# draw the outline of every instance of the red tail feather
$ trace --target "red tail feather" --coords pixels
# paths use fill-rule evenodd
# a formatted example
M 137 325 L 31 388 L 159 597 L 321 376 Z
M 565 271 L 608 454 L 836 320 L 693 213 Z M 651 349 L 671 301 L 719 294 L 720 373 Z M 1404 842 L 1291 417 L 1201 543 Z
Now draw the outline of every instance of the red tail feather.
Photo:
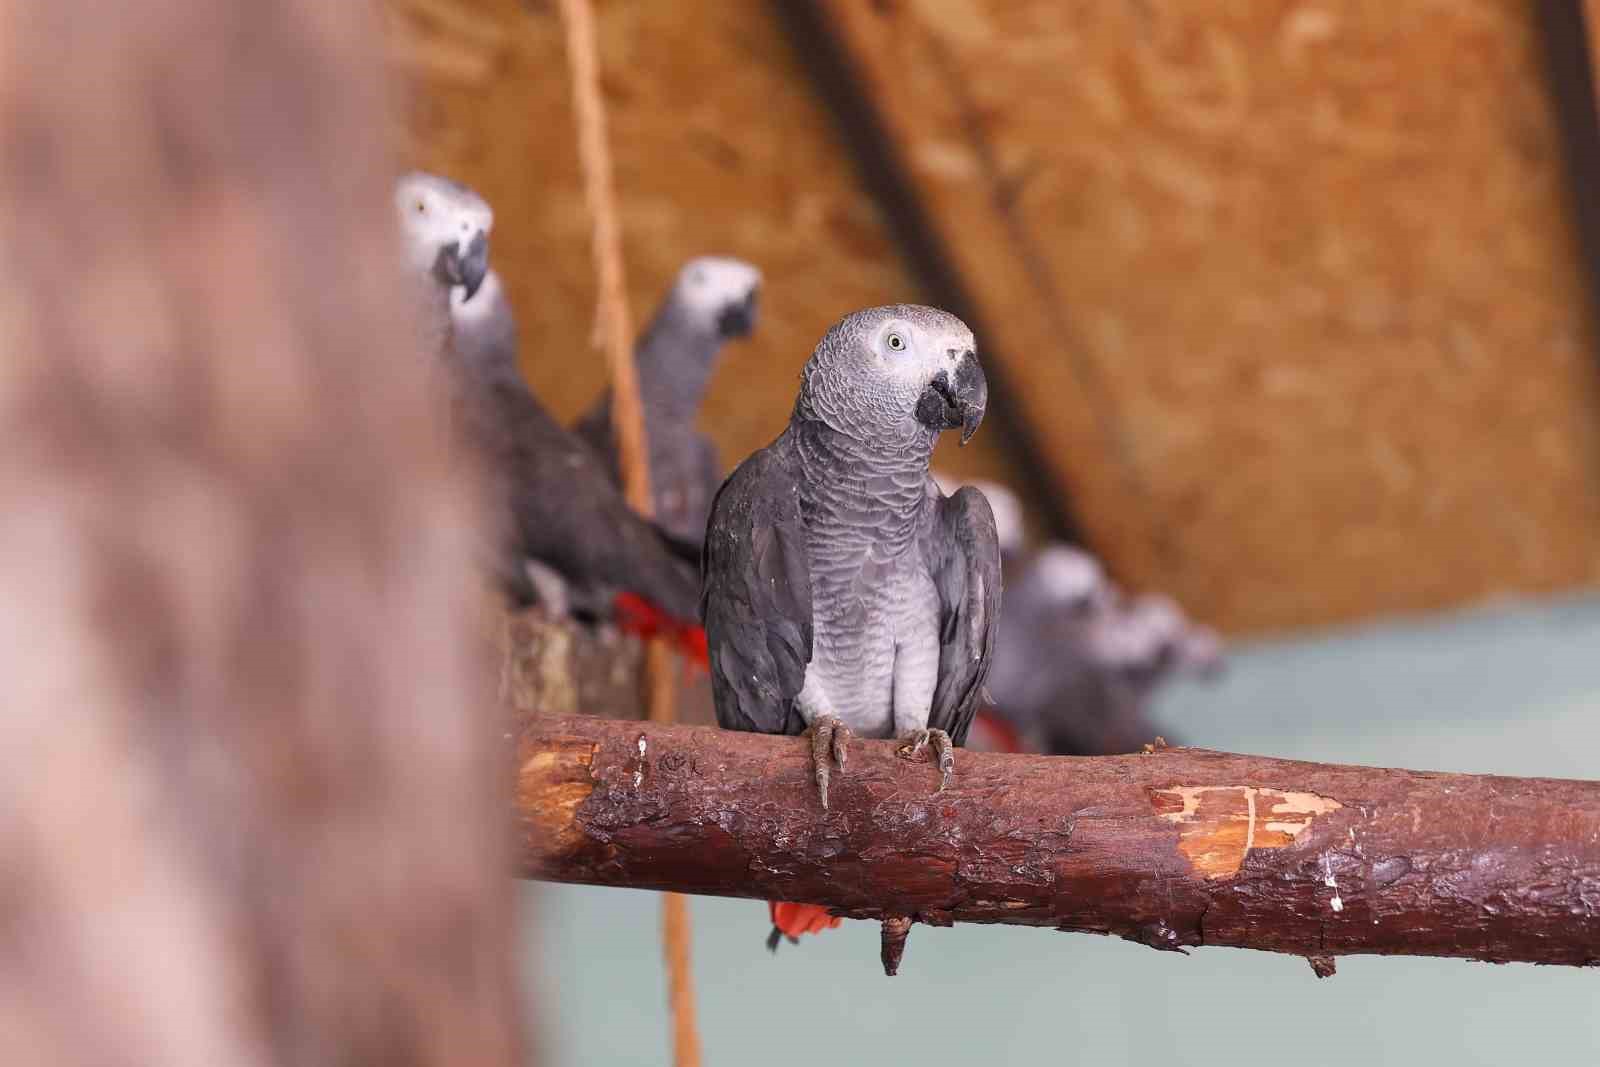
M 630 592 L 621 592 L 614 597 L 613 608 L 619 628 L 646 640 L 664 636 L 674 644 L 682 657 L 692 665 L 702 670 L 709 670 L 708 646 L 704 629 L 698 625 L 673 618 L 642 597 Z
M 837 928 L 843 920 L 830 915 L 826 906 L 785 902 L 769 902 L 769 911 L 774 928 L 787 938 L 794 939 L 805 933 L 819 933 L 826 929 Z
M 1008 721 L 987 710 L 979 710 L 975 717 L 968 743 L 969 747 L 1001 752 L 1020 753 L 1028 751 L 1019 733 Z

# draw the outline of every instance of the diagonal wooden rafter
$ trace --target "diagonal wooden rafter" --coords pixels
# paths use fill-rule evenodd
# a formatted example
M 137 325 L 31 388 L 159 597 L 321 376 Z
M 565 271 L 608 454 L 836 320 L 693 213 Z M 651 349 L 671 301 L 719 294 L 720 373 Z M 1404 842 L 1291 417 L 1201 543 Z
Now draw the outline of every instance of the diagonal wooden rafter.
M 1561 130 L 1571 216 L 1586 267 L 1591 318 L 1600 318 L 1600 86 L 1596 80 L 1597 60 L 1600 56 L 1600 0 L 1542 0 L 1539 6 L 1548 80 Z
M 877 189 L 891 217 L 901 216 L 900 237 L 922 230 L 909 249 L 914 265 L 938 298 L 956 305 L 982 335 L 985 361 L 995 367 L 1006 396 L 1022 415 L 1020 432 L 1045 475 L 1045 500 L 1055 500 L 1057 526 L 1077 535 L 1077 512 L 1095 515 L 1093 546 L 1117 574 L 1145 576 L 1159 572 L 1172 554 L 1148 506 L 1149 492 L 1135 461 L 1133 440 L 1101 371 L 1074 336 L 1077 328 L 1050 267 L 1014 203 L 1022 176 L 1005 170 L 986 134 L 983 115 L 963 87 L 963 77 L 936 30 L 917 17 L 883 19 L 873 5 L 816 0 L 779 6 L 792 27 L 802 26 L 813 48 L 821 38 L 842 60 L 842 70 L 832 71 L 834 106 L 864 117 L 885 135 L 884 156 L 898 165 L 892 145 L 911 143 L 911 132 L 937 112 L 958 137 L 962 156 L 953 166 L 977 167 L 990 209 L 965 212 L 958 221 L 918 208 L 920 189 L 901 175 L 894 188 Z M 899 50 L 915 51 L 922 62 L 943 73 L 936 80 L 941 99 L 911 96 L 892 84 Z M 1025 317 L 1009 316 L 984 294 L 1025 292 L 1042 313 Z M 1063 356 L 1045 388 L 1037 388 L 1041 367 L 1037 352 Z M 981 293 L 963 281 L 983 277 Z M 1000 248 L 1010 254 L 973 253 Z M 1039 426 L 1054 428 L 1040 440 Z

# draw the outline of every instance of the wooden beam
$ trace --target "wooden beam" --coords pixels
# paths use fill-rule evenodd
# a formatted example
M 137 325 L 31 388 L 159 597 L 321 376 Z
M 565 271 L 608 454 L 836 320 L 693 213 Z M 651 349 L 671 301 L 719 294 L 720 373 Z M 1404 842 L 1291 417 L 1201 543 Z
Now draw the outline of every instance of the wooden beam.
M 962 309 L 981 329 L 982 358 L 991 365 L 1016 407 L 1008 416 L 1022 424 L 1058 501 L 1055 508 L 1077 528 L 1079 518 L 1068 502 L 1081 500 L 1094 517 L 1088 529 L 1097 552 L 1121 575 L 1151 575 L 1163 569 L 1160 558 L 1168 548 L 1146 506 L 1146 495 L 1114 397 L 1078 336 L 1065 296 L 1015 204 L 1015 181 L 1004 173 L 977 105 L 965 89 L 957 60 L 927 20 L 903 8 L 818 0 L 796 6 L 812 10 L 811 24 L 830 27 L 861 91 L 853 107 L 875 118 L 896 158 L 910 161 L 917 215 L 931 230 L 926 248 L 913 249 L 916 259 L 941 263 L 941 294 L 958 296 Z M 955 212 L 927 169 L 959 171 L 970 195 L 966 209 Z M 1038 312 L 1019 316 L 997 293 L 1017 294 Z M 905 60 L 915 65 L 920 85 L 907 84 Z M 912 210 L 909 204 L 890 207 L 890 216 Z M 936 143 L 928 138 L 930 128 L 939 131 Z
M 1561 132 L 1569 214 L 1582 255 L 1591 322 L 1600 316 L 1600 114 L 1597 109 L 1596 59 L 1600 52 L 1600 0 L 1541 0 L 1539 7 L 1548 85 Z M 1600 347 L 1590 330 L 1591 355 L 1600 367 Z
M 954 784 L 941 793 L 932 766 L 899 758 L 891 742 L 857 742 L 830 792 L 831 811 L 818 808 L 805 740 L 583 718 L 533 718 L 519 734 L 517 809 L 523 825 L 523 873 L 558 881 L 826 904 L 838 915 L 869 919 L 1020 924 L 1117 935 L 1165 950 L 1216 944 L 1321 957 L 1355 953 L 1430 955 L 1577 965 L 1600 964 L 1600 783 L 1441 774 L 1307 763 L 1189 749 L 1162 749 L 1143 756 L 1080 758 L 959 753 Z

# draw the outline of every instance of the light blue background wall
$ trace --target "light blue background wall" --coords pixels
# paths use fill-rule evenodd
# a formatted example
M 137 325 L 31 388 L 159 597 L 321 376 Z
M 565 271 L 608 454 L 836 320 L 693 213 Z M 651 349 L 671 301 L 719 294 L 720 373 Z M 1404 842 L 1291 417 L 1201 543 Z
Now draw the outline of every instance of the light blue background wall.
M 695 968 L 707 1065 L 961 1064 L 1344 1065 L 1600 1064 L 1600 972 L 1420 959 L 1344 957 L 1336 977 L 1319 982 L 1300 958 L 1210 947 L 1185 958 L 1106 938 L 1000 927 L 914 928 L 900 976 L 890 980 L 880 973 L 877 926 L 858 922 L 768 956 L 765 906 L 754 901 L 693 900 Z M 1600 602 L 1580 600 L 1519 607 L 1236 650 L 1223 683 L 1173 691 L 1163 703 L 1160 719 L 1192 744 L 1288 757 L 1457 771 L 1600 778 Z M 527 896 L 530 975 L 546 1035 L 546 1065 L 667 1064 L 668 1024 L 657 936 L 658 898 L 642 892 L 537 886 Z

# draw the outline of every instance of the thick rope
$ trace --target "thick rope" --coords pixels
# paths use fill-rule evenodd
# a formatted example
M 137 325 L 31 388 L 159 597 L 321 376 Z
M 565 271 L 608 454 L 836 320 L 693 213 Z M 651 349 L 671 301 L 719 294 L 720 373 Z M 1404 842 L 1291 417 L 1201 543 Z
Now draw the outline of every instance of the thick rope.
M 597 276 L 596 339 L 606 354 L 611 384 L 612 422 L 625 494 L 632 508 L 648 518 L 653 512 L 645 428 L 632 349 L 633 342 L 603 99 L 599 87 L 598 53 L 593 15 L 589 0 L 561 0 L 560 10 L 565 27 L 579 152 L 587 203 L 593 219 L 593 252 Z M 686 898 L 669 892 L 662 899 L 663 954 L 668 973 L 675 1067 L 699 1067 L 701 1060 L 690 953 L 690 929 Z M 676 664 L 664 638 L 648 642 L 645 663 L 649 719 L 669 723 L 675 720 Z

